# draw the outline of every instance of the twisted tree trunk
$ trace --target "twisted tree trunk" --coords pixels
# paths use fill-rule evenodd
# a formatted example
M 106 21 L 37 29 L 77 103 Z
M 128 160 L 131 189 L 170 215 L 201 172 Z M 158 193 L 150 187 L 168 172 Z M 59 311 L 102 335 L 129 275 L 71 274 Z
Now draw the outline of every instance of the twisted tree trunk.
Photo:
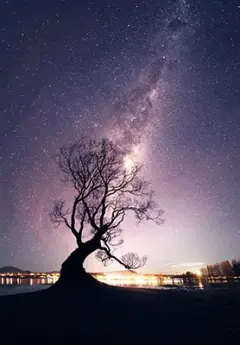
M 98 244 L 95 240 L 90 240 L 89 242 L 83 243 L 70 254 L 66 260 L 62 263 L 59 280 L 56 282 L 55 286 L 60 287 L 73 287 L 75 288 L 88 286 L 95 284 L 99 284 L 90 274 L 86 272 L 83 266 L 85 259 L 93 252 L 98 249 Z

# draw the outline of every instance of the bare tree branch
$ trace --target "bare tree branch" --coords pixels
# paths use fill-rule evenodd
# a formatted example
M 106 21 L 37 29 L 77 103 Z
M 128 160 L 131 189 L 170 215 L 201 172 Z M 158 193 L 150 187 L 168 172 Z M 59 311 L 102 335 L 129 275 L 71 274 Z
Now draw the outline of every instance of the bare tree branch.
M 136 270 L 143 267 L 146 264 L 147 260 L 147 256 L 140 257 L 136 254 L 131 252 L 124 255 L 120 259 L 117 257 L 112 253 L 105 247 L 101 247 L 99 251 L 97 252 L 96 257 L 96 258 L 102 262 L 105 266 L 113 262 L 114 260 L 123 266 L 128 270 L 131 271 Z
M 64 210 L 65 205 L 65 201 L 61 200 L 55 200 L 53 208 L 49 215 L 52 223 L 57 225 L 58 226 L 62 223 L 63 223 L 71 230 L 75 237 L 79 236 L 75 228 L 70 225 L 68 221 L 67 216 L 69 213 L 69 211 Z
M 131 269 L 135 269 L 135 270 L 140 268 L 144 266 L 146 266 L 145 265 L 147 261 L 147 257 L 145 254 L 143 257 L 139 257 L 136 253 L 134 253 L 131 252 L 126 254 L 121 257 L 121 261 L 125 264 L 125 267 L 129 267 Z

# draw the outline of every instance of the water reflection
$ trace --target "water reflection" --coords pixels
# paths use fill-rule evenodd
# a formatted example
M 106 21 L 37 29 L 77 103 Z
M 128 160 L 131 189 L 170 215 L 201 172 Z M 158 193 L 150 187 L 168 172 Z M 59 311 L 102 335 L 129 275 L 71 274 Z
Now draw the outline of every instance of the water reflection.
M 214 279 L 212 278 L 208 280 L 204 279 L 184 279 L 184 277 L 178 276 L 169 276 L 145 274 L 133 274 L 129 272 L 124 272 L 124 274 L 120 272 L 112 272 L 110 273 L 97 273 L 93 274 L 94 278 L 106 284 L 125 287 L 136 287 L 158 289 L 186 289 L 197 289 L 220 288 L 227 288 L 231 286 L 237 286 L 240 281 L 238 278 L 234 278 L 231 282 L 225 278 L 221 279 Z M 10 274 L 7 276 L 0 275 L 0 287 L 33 286 L 53 285 L 59 278 L 59 274 L 35 275 L 31 274 L 27 276 L 14 276 Z
M 190 284 L 185 284 L 181 278 L 175 278 L 173 279 L 165 277 L 166 278 L 152 276 L 150 275 L 146 276 L 142 275 L 125 275 L 109 273 L 110 274 L 96 274 L 95 277 L 98 280 L 109 285 L 135 287 L 139 287 L 158 288 L 162 286 L 167 286 L 171 287 L 175 286 L 179 287 L 188 286 L 188 285 L 202 289 L 204 285 L 199 281 L 195 281 Z M 4 277 L 0 277 L 0 286 L 19 286 L 48 285 L 52 285 L 58 280 L 59 276 L 57 275 L 51 275 L 43 277 Z
M 1 286 L 22 285 L 26 286 L 31 285 L 29 286 L 36 285 L 49 285 L 53 284 L 57 281 L 58 277 L 54 277 L 36 278 L 27 278 L 9 277 L 1 277 L 0 280 L 0 284 Z

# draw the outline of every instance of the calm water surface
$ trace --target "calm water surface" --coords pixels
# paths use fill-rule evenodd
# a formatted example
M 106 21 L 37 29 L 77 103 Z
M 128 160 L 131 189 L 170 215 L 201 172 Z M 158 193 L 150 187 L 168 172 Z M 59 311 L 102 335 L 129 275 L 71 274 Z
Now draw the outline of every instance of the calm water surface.
M 50 285 L 56 282 L 57 278 L 25 278 L 7 277 L 1 277 L 0 280 L 0 285 L 1 287 L 12 286 L 24 286 L 43 285 Z
M 26 278 L 6 277 L 1 277 L 0 280 L 0 295 L 8 295 L 33 291 L 37 291 L 39 290 L 48 288 L 50 286 L 55 283 L 58 278 L 57 277 L 45 278 Z M 161 286 L 157 287 L 157 286 L 153 287 L 149 286 L 138 286 L 141 288 L 152 288 L 156 289 L 165 290 L 174 289 L 178 290 L 186 289 L 182 286 L 178 286 L 170 284 L 170 280 L 168 286 Z M 196 288 L 202 288 L 202 286 L 201 285 Z

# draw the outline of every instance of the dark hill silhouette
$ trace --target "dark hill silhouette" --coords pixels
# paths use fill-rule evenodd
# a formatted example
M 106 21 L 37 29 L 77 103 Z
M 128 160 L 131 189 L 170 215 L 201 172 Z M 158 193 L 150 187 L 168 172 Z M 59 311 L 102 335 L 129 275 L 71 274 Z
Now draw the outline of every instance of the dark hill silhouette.
M 10 266 L 2 266 L 4 267 L 0 267 L 0 273 L 31 273 L 31 271 L 27 270 L 23 270 L 16 267 Z

